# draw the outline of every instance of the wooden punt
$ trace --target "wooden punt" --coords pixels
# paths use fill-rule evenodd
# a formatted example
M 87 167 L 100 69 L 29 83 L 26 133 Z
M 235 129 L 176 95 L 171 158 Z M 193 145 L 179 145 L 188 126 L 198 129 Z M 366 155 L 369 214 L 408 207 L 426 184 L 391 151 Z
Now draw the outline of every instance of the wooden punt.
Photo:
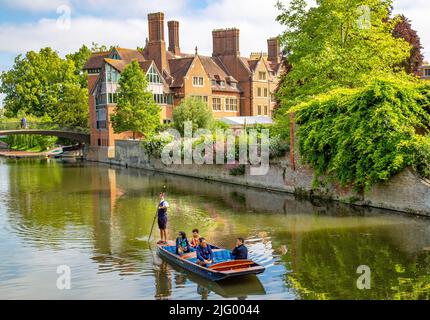
M 229 250 L 223 249 L 213 245 L 211 247 L 214 253 L 214 264 L 207 267 L 204 267 L 197 264 L 196 252 L 194 252 L 181 256 L 175 254 L 176 248 L 173 242 L 170 242 L 166 245 L 157 245 L 157 252 L 161 257 L 185 270 L 204 278 L 213 281 L 219 281 L 232 278 L 242 277 L 248 275 L 252 275 L 259 274 L 265 271 L 265 268 L 252 260 L 233 260 Z

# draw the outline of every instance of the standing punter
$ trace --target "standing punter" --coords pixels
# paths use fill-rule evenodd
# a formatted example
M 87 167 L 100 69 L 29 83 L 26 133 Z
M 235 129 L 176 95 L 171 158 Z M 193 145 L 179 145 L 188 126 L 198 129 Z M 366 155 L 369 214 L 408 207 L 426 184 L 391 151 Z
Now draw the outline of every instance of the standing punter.
M 161 191 L 160 196 L 160 202 L 158 208 L 158 224 L 160 231 L 160 240 L 157 244 L 167 244 L 167 220 L 168 222 L 167 215 L 167 209 L 169 206 L 168 202 L 165 199 L 165 193 Z

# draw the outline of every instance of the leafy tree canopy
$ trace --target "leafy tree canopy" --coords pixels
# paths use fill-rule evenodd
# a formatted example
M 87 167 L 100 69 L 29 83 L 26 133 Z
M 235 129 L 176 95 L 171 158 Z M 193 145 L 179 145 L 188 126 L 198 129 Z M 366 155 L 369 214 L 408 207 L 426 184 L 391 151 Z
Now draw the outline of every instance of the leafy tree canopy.
M 402 62 L 402 66 L 408 74 L 412 74 L 419 75 L 419 69 L 423 63 L 424 57 L 422 53 L 422 47 L 420 38 L 417 33 L 412 27 L 410 20 L 403 15 L 401 15 L 398 21 L 393 30 L 393 35 L 397 38 L 402 38 L 406 41 L 411 45 L 410 57 L 409 57 Z
M 59 117 L 59 105 L 64 109 L 70 108 L 75 111 L 86 109 L 88 101 L 86 88 L 79 91 L 78 95 L 72 102 L 80 104 L 66 105 L 67 101 L 71 102 L 70 95 L 70 90 L 76 86 L 81 86 L 81 79 L 76 71 L 75 62 L 69 59 L 61 59 L 58 54 L 50 48 L 44 48 L 37 52 L 32 51 L 27 52 L 25 56 L 18 55 L 11 70 L 2 73 L 0 79 L 1 79 L 0 92 L 6 95 L 4 101 L 5 115 L 9 117 L 14 117 L 25 114 L 40 117 L 47 116 L 54 120 Z M 62 113 L 64 117 L 61 122 L 74 125 L 76 116 L 81 118 L 80 123 L 88 122 L 83 118 L 87 118 L 87 110 L 84 114 L 75 115 L 70 119 L 65 117 L 67 114 L 72 115 L 72 113 Z
M 90 57 L 91 55 L 91 51 L 87 46 L 83 45 L 77 52 L 70 54 L 66 55 L 66 59 L 73 61 L 75 66 L 75 74 L 79 76 L 80 78 L 81 87 L 83 88 L 87 88 L 87 73 L 82 71 L 86 63 Z
M 193 132 L 199 128 L 204 129 L 210 129 L 214 122 L 212 113 L 205 102 L 199 99 L 193 98 L 185 98 L 179 106 L 174 109 L 173 114 L 173 124 L 176 129 L 183 134 L 184 130 L 184 123 L 191 120 L 192 124 Z
M 393 37 L 392 30 L 399 19 L 388 19 L 393 0 L 316 0 L 316 6 L 309 8 L 306 0 L 292 0 L 287 7 L 278 1 L 278 8 L 282 11 L 277 20 L 287 28 L 281 38 L 287 52 L 288 61 L 291 66 L 291 71 L 283 77 L 277 94 L 282 106 L 287 108 L 309 97 L 338 87 L 353 88 L 361 86 L 378 77 L 401 72 L 400 64 L 410 56 L 410 45 L 403 39 Z
M 152 94 L 148 89 L 148 84 L 147 79 L 140 67 L 138 61 L 134 61 L 127 66 L 121 75 L 119 82 L 118 101 L 115 112 L 111 117 L 112 125 L 115 133 L 130 131 L 134 132 L 134 139 L 137 132 L 141 133 L 146 136 L 152 136 L 160 123 L 160 108 L 155 102 Z

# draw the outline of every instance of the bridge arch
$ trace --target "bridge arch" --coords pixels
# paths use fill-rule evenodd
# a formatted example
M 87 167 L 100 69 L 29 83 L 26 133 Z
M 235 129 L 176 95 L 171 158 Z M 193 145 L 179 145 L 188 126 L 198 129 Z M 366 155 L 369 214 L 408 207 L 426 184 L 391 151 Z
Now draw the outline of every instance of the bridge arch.
M 76 132 L 57 130 L 53 130 L 31 129 L 18 129 L 16 130 L 0 130 L 0 136 L 17 135 L 35 135 L 54 136 L 68 139 L 83 143 L 90 144 L 90 134 Z

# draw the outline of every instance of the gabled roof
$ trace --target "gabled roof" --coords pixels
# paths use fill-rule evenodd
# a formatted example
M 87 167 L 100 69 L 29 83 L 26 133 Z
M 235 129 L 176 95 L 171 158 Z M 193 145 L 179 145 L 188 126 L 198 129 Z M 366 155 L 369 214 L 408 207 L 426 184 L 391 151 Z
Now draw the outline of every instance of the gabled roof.
M 195 58 L 194 56 L 190 57 L 173 59 L 168 60 L 170 70 L 170 74 L 173 79 L 173 84 L 172 82 L 170 86 L 174 88 L 182 87 L 184 83 L 184 78 L 188 72 L 189 69 L 191 65 Z
M 138 50 L 128 49 L 116 47 L 115 49 L 123 60 L 127 62 L 130 62 L 134 60 L 141 61 L 145 61 L 145 59 L 143 55 L 143 53 Z
M 216 80 L 217 82 L 215 85 L 213 83 L 212 88 L 213 90 L 222 91 L 236 92 L 240 92 L 239 88 L 230 85 L 230 83 L 237 83 L 238 81 L 232 76 L 227 73 L 224 67 L 219 59 L 205 56 L 199 56 L 199 57 L 206 72 L 211 80 Z M 220 81 L 224 81 L 226 85 L 221 86 L 218 82 Z
M 93 69 L 98 69 L 102 67 L 105 58 L 108 58 L 111 53 L 110 51 L 105 51 L 107 52 L 101 52 L 93 53 L 90 57 L 86 63 L 84 67 L 84 70 Z

